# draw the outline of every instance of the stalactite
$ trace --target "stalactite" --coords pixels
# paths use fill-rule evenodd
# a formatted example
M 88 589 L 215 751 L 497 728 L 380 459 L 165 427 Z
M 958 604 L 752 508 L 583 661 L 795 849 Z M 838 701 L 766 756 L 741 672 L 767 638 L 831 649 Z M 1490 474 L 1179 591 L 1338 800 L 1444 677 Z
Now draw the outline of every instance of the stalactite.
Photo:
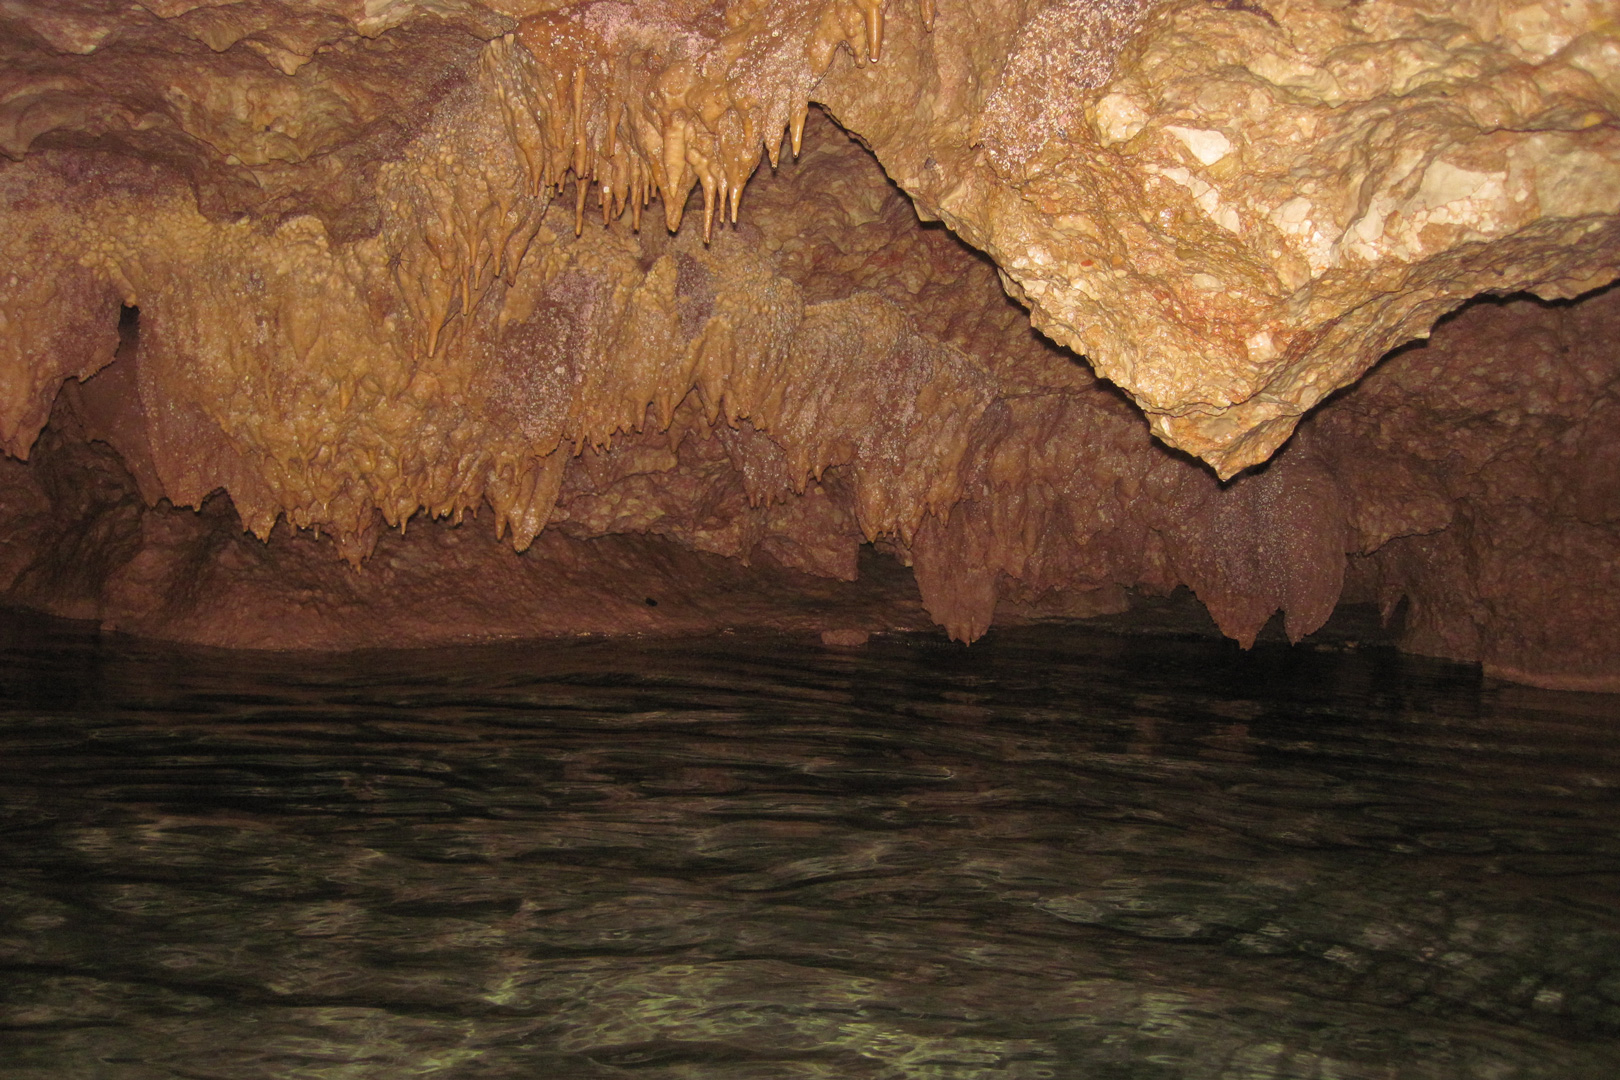
M 1489 485 L 1531 492 L 1568 566 L 1611 550 L 1613 517 L 1575 505 L 1519 464 L 1512 480 L 1461 480 L 1534 457 L 1499 410 L 1461 410 L 1479 438 L 1444 451 L 1380 451 L 1388 490 L 1360 475 L 1346 447 L 1387 438 L 1376 421 L 1298 426 L 1313 408 L 1480 291 L 1573 298 L 1620 273 L 1620 53 L 1594 5 L 1570 4 L 1532 16 L 1489 3 L 1297 1 L 1284 5 L 1135 0 L 886 5 L 879 0 L 400 5 L 325 11 L 303 52 L 163 4 L 98 13 L 99 38 L 61 5 L 15 0 L 0 15 L 0 443 L 25 458 L 48 421 L 119 449 L 141 502 L 230 507 L 276 562 L 284 550 L 334 552 L 367 578 L 383 550 L 471 573 L 464 518 L 517 554 L 630 532 L 757 566 L 848 579 L 868 543 L 912 567 L 923 607 L 954 636 L 971 640 L 1017 604 L 1079 612 L 1119 604 L 1127 589 L 1194 588 L 1225 633 L 1251 643 L 1278 610 L 1289 637 L 1310 633 L 1345 591 L 1418 610 L 1416 640 L 1523 672 L 1548 650 L 1488 613 L 1530 610 L 1466 529 L 1522 521 Z M 1609 374 L 1589 356 L 1578 373 L 1529 341 L 1524 414 L 1581 397 L 1606 417 Z M 1607 499 L 1600 447 L 1566 468 L 1587 499 Z M 1445 408 L 1366 395 L 1412 428 L 1445 423 Z M 183 533 L 183 509 L 134 511 L 118 496 L 107 514 Z M 260 559 L 196 533 L 188 559 Z M 254 9 L 265 30 L 310 12 L 268 0 Z M 120 342 L 120 311 L 140 308 L 139 345 Z M 1598 430 L 1571 411 L 1564 426 L 1586 447 Z M 1411 383 L 1413 401 L 1443 398 L 1441 378 Z M 1443 599 L 1455 584 L 1479 618 Z M 664 228 L 640 227 L 656 198 Z M 17 507 L 39 503 L 21 479 Z

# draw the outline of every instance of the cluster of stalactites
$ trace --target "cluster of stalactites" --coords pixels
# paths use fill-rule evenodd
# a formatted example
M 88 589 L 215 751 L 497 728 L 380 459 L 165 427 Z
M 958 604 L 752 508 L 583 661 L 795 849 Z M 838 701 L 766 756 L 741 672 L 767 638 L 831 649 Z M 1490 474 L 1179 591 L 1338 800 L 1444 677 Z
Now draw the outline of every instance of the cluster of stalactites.
M 774 169 L 785 138 L 798 155 L 812 90 L 843 45 L 859 60 L 875 63 L 882 57 L 886 0 L 733 0 L 706 25 L 679 25 L 661 15 L 662 4 L 583 3 L 531 17 L 485 58 L 492 67 L 510 133 L 523 154 L 532 193 L 560 192 L 571 173 L 576 185 L 575 226 L 580 231 L 593 190 L 604 225 L 630 209 L 633 227 L 639 230 L 642 211 L 655 196 L 662 200 L 667 229 L 677 230 L 692 186 L 703 189 L 705 241 L 711 236 L 716 209 L 735 225 L 743 187 L 759 165 L 762 146 Z M 919 20 L 925 29 L 933 27 L 934 0 L 919 0 Z

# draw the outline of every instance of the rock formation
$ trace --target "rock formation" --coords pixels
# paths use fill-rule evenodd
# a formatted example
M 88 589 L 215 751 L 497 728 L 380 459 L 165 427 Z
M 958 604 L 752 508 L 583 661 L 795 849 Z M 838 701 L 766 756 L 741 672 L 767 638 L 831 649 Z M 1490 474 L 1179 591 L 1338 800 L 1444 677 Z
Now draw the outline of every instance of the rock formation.
M 0 585 L 11 602 L 186 641 L 274 647 L 328 647 L 549 633 L 789 625 L 852 644 L 868 631 L 935 624 L 970 642 L 999 618 L 1121 611 L 1133 594 L 1191 587 L 1225 633 L 1248 645 L 1279 610 L 1290 638 L 1312 633 L 1342 600 L 1375 601 L 1400 620 L 1407 645 L 1551 685 L 1620 689 L 1620 293 L 1603 288 L 1620 273 L 1620 26 L 1607 0 L 996 0 L 735 0 L 731 3 L 478 0 L 15 0 L 0 12 L 0 434 Z

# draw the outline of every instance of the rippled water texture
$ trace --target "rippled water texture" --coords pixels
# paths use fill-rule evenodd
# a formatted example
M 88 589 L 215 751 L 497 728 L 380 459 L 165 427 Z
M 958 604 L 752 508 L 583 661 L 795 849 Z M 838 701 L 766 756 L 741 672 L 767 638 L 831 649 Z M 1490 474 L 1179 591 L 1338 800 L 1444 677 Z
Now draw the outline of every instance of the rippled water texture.
M 599 642 L 315 659 L 182 652 L 13 625 L 0 645 L 0 1077 L 32 1078 L 745 1078 L 1616 1077 L 1620 1068 L 1620 701 L 1486 684 L 1471 669 L 1400 657 L 1388 650 L 1235 649 L 1219 641 L 1047 627 L 999 632 L 970 649 L 916 637 L 838 651 L 808 639 L 726 636 L 687 642 Z

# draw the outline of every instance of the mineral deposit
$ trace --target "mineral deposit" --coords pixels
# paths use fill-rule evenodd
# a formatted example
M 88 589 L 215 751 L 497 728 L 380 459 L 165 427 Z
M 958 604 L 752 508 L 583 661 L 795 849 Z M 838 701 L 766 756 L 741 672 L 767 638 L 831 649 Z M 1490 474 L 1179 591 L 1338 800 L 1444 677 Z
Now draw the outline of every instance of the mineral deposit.
M 1549 686 L 1620 688 L 1620 293 L 1603 290 L 1620 272 L 1620 24 L 1611 0 L 594 0 L 12 0 L 0 8 L 0 448 L 0 587 L 8 601 L 154 636 L 262 648 L 329 647 L 578 632 L 680 632 L 736 625 L 794 627 L 851 648 L 875 631 L 936 625 L 969 642 L 998 619 L 1118 612 L 1139 595 L 1190 587 L 1226 634 L 1249 645 L 1275 615 L 1297 641 L 1347 600 L 1379 603 L 1409 646 Z

